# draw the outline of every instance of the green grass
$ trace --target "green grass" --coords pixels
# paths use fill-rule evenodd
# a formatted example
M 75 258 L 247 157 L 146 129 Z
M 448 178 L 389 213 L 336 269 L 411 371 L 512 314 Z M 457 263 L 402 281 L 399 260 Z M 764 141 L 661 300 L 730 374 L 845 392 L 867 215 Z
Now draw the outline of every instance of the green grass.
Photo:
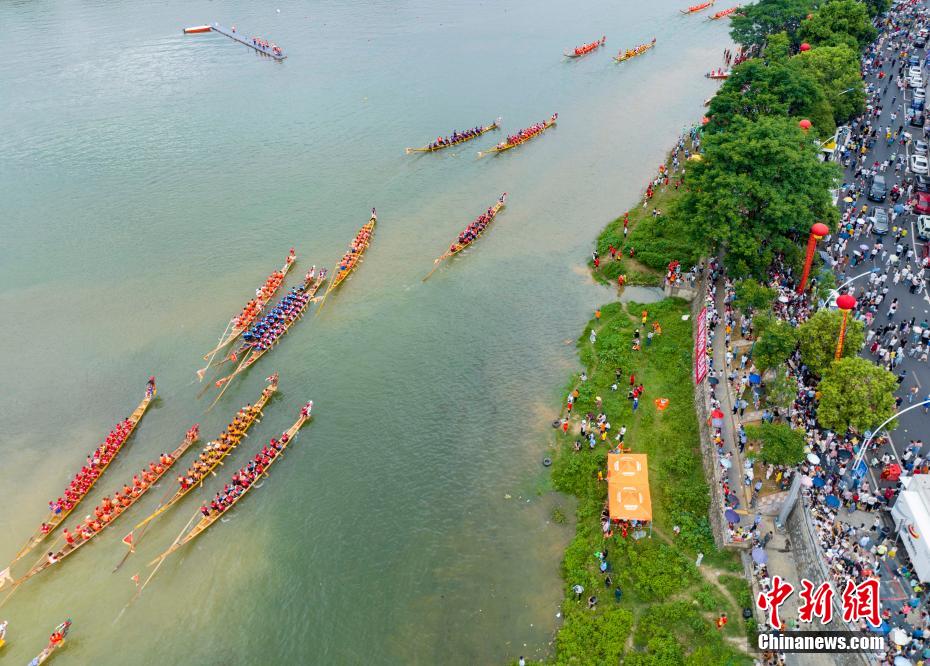
M 606 499 L 606 484 L 597 480 L 597 471 L 605 469 L 607 446 L 601 442 L 593 452 L 585 445 L 581 452 L 573 452 L 574 435 L 553 434 L 559 440 L 551 475 L 556 489 L 577 496 L 577 534 L 566 551 L 562 566 L 566 598 L 563 608 L 564 623 L 556 639 L 555 663 L 590 664 L 617 664 L 704 663 L 751 663 L 750 659 L 730 645 L 712 625 L 719 612 L 726 611 L 731 621 L 723 633 L 738 636 L 743 630 L 738 611 L 719 588 L 704 581 L 694 565 L 696 552 L 705 552 L 705 565 L 738 572 L 738 559 L 734 553 L 715 551 L 708 519 L 709 493 L 701 463 L 698 427 L 693 405 L 691 322 L 680 319 L 690 311 L 686 302 L 676 298 L 647 305 L 614 303 L 603 308 L 600 322 L 591 321 L 578 340 L 579 354 L 590 379 L 578 386 L 579 394 L 574 411 L 575 417 L 595 411 L 595 398 L 600 395 L 614 433 L 623 425 L 627 426 L 626 444 L 635 452 L 648 454 L 655 529 L 671 536 L 674 524 L 682 528 L 672 547 L 658 536 L 636 540 L 615 535 L 605 542 L 600 525 L 600 515 Z M 637 352 L 632 350 L 632 333 L 639 327 L 642 310 L 648 310 L 648 325 L 658 320 L 664 332 Z M 607 547 L 613 585 L 623 589 L 622 601 L 615 602 L 612 590 L 607 590 L 594 553 Z M 626 397 L 630 372 L 646 387 L 636 414 Z M 624 378 L 618 391 L 611 391 L 615 368 L 620 368 Z M 596 611 L 587 610 L 586 597 L 592 593 L 600 597 Z M 653 401 L 661 396 L 671 401 L 667 410 L 659 413 Z M 586 589 L 581 601 L 576 601 L 570 588 L 577 583 Z M 592 325 L 598 330 L 596 346 L 588 343 Z M 625 645 L 632 635 L 632 648 Z

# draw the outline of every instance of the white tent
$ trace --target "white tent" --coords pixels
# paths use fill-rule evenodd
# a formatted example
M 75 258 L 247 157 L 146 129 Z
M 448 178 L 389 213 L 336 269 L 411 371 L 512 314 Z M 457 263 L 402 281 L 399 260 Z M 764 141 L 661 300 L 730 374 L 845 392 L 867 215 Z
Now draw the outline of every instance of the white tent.
M 907 551 L 918 579 L 923 582 L 930 582 L 930 475 L 919 474 L 911 477 L 906 489 L 901 492 L 891 512 L 894 522 L 902 543 Z

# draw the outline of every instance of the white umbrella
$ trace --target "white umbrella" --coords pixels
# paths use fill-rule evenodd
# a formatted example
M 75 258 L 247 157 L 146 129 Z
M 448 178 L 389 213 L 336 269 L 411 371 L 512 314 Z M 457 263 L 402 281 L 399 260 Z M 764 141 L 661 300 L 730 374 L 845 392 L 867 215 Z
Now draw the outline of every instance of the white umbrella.
M 786 296 L 784 295 L 780 295 L 777 300 L 783 304 L 787 304 L 788 303 L 790 299 Z
M 892 642 L 899 646 L 904 646 L 909 642 L 909 638 L 907 633 L 903 629 L 899 628 L 894 628 L 890 633 L 890 638 Z
M 732 466 L 732 462 L 730 459 L 726 458 L 721 458 L 720 461 L 720 465 L 724 468 L 729 470 Z
M 816 465 L 820 463 L 820 459 L 817 455 L 813 453 L 809 453 L 807 456 L 807 460 L 812 464 Z
M 811 487 L 813 483 L 811 477 L 804 475 L 801 479 L 801 484 L 806 487 Z

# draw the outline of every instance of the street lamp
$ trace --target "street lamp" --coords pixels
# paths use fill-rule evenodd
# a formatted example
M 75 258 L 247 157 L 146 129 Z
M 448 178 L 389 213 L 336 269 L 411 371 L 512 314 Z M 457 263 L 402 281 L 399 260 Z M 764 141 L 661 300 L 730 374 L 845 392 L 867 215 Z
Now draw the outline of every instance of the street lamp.
M 887 419 L 873 430 L 863 443 L 850 468 L 851 473 L 855 473 L 856 469 L 862 461 L 869 445 L 872 440 L 886 425 L 899 416 L 912 410 L 917 408 L 930 406 L 930 400 L 926 400 L 910 406 L 898 412 Z
M 842 312 L 842 321 L 835 354 L 835 360 L 839 360 L 842 354 L 846 331 L 849 312 L 856 306 L 856 298 L 849 294 L 843 294 L 836 299 L 837 306 Z
M 853 282 L 863 277 L 874 274 L 880 273 L 882 269 L 876 267 L 851 278 L 829 292 L 826 299 L 826 303 L 829 303 L 832 296 L 849 285 Z
M 797 289 L 797 294 L 802 294 L 805 290 L 817 242 L 830 233 L 829 227 L 825 224 L 819 222 L 812 225 L 810 232 L 807 248 L 805 262 L 801 280 Z

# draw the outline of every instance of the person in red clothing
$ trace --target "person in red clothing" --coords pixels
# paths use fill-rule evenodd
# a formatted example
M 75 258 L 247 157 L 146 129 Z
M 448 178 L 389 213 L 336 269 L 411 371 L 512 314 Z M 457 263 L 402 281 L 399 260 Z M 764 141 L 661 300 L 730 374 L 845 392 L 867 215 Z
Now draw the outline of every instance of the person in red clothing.
M 716 628 L 721 631 L 726 624 L 727 624 L 728 620 L 726 613 L 721 613 L 716 622 Z
M 630 387 L 635 385 L 635 374 L 633 374 L 631 373 L 629 380 Z

